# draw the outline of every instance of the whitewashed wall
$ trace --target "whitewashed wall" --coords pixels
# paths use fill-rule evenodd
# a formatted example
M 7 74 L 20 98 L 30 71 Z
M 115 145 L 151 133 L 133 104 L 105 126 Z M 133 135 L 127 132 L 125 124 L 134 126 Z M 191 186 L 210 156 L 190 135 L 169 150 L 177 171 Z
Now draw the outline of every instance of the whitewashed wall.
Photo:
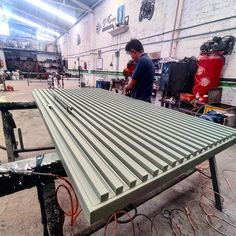
M 3 60 L 3 66 L 4 67 L 0 68 L 0 75 L 3 75 L 4 74 L 4 70 L 8 69 L 6 67 L 5 56 L 3 50 L 0 50 L 0 59 Z
M 185 37 L 196 34 L 200 34 L 209 33 L 209 34 L 199 36 L 180 40 L 177 49 L 177 56 L 181 58 L 185 56 L 197 56 L 199 52 L 199 47 L 203 41 L 207 41 L 217 35 L 219 36 L 232 35 L 236 37 L 236 0 L 227 0 L 223 1 L 217 0 L 212 0 L 208 1 L 202 0 L 185 0 L 181 25 L 181 29 L 182 28 L 217 20 L 232 16 L 235 16 L 235 18 L 233 18 L 216 22 L 181 31 L 179 36 L 180 38 Z M 236 61 L 236 48 L 235 46 L 234 51 L 231 55 L 226 56 L 226 64 L 223 71 L 223 77 L 228 78 L 236 78 L 236 71 L 235 67 Z M 215 32 L 216 31 L 223 31 L 221 32 Z
M 103 70 L 114 71 L 118 68 L 118 71 L 122 71 L 130 57 L 125 53 L 124 49 L 126 42 L 133 38 L 137 38 L 141 40 L 147 53 L 156 52 L 160 52 L 162 58 L 170 56 L 172 32 L 167 32 L 173 30 L 174 26 L 178 0 L 156 0 L 154 17 L 149 21 L 145 19 L 140 23 L 138 19 L 142 0 L 104 0 L 94 11 L 94 13 L 88 15 L 65 35 L 59 39 L 58 44 L 63 56 L 68 59 L 70 69 L 78 68 L 78 63 L 77 58 L 80 57 L 80 63 L 83 67 L 85 60 L 91 69 L 96 69 L 96 65 L 97 53 L 99 49 L 102 51 L 102 56 L 104 63 Z M 179 38 L 177 43 L 176 56 L 179 59 L 192 56 L 198 57 L 201 44 L 206 41 L 211 39 L 215 36 L 222 36 L 231 34 L 236 36 L 236 0 L 185 0 L 184 3 L 180 25 Z M 115 18 L 117 13 L 117 9 L 120 4 L 125 4 L 125 15 L 129 15 L 129 31 L 113 38 L 108 32 L 104 32 L 96 33 L 96 24 L 101 21 L 111 13 Z M 236 78 L 236 46 L 232 54 L 226 57 L 226 64 L 223 70 L 223 78 Z M 117 49 L 120 49 L 119 65 L 117 65 L 117 61 L 114 55 Z M 81 35 L 81 44 L 77 46 L 77 34 Z M 113 61 L 113 68 L 109 65 Z M 208 22 L 219 20 L 219 21 L 210 23 Z M 232 18 L 222 20 L 227 17 Z M 234 98 L 235 93 L 232 94 Z
M 89 60 L 86 62 L 93 64 L 94 69 L 96 69 L 96 64 L 97 52 L 100 48 L 102 51 L 102 56 L 104 60 L 104 70 L 109 70 L 113 71 L 116 70 L 116 58 L 114 57 L 116 49 L 121 49 L 119 64 L 119 69 L 121 72 L 129 59 L 124 50 L 126 42 L 133 38 L 149 37 L 155 34 L 161 34 L 163 31 L 171 29 L 171 25 L 174 21 L 174 17 L 171 17 L 174 13 L 172 5 L 176 5 L 177 0 L 165 1 L 167 0 L 159 0 L 153 17 L 151 21 L 145 20 L 141 24 L 138 20 L 141 1 L 133 0 L 126 1 L 118 0 L 112 1 L 108 0 L 104 0 L 104 2 L 96 8 L 93 15 L 91 14 L 85 17 L 81 22 L 71 29 L 69 33 L 60 38 L 58 42 L 63 56 L 68 59 L 70 69 L 74 69 L 74 63 L 79 56 L 81 60 Z M 118 36 L 113 37 L 107 32 L 96 33 L 96 26 L 97 22 L 102 22 L 103 19 L 111 14 L 115 17 L 117 13 L 117 7 L 122 4 L 125 4 L 125 15 L 130 16 L 129 27 L 130 27 L 129 31 Z M 148 45 L 145 48 L 147 52 L 152 52 L 161 51 L 164 46 L 160 44 Z M 158 40 L 162 40 L 163 36 L 158 37 L 153 37 L 149 39 L 143 40 L 143 43 L 152 43 Z M 81 43 L 78 47 L 76 43 L 78 32 L 81 37 Z M 164 19 L 169 15 L 170 19 L 168 22 Z M 112 57 L 114 66 L 111 68 Z M 163 55 L 165 56 L 165 50 Z

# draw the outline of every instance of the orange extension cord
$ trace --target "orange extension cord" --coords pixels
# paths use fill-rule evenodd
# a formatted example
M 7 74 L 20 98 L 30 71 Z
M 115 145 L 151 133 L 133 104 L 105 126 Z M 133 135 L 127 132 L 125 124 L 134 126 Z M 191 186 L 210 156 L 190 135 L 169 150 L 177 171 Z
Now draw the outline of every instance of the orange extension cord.
M 49 173 L 45 173 L 33 172 L 32 174 L 36 175 L 51 176 L 64 181 L 67 184 L 63 184 L 65 183 L 59 185 L 56 190 L 56 198 L 58 205 L 64 213 L 65 215 L 70 217 L 71 219 L 71 226 L 73 226 L 77 218 L 80 214 L 82 211 L 82 209 L 79 209 L 79 203 L 78 198 L 74 189 L 71 183 L 66 178 L 55 174 Z M 61 188 L 64 188 L 67 192 L 69 196 L 70 202 L 70 206 L 71 210 L 70 212 L 66 212 L 61 206 L 58 199 L 58 193 Z M 74 205 L 73 197 L 74 195 L 75 203 Z
M 209 194 L 218 194 L 220 197 L 223 204 L 225 198 L 220 194 L 216 192 L 210 187 L 206 185 L 208 181 L 206 181 L 200 184 L 202 190 L 201 191 L 200 200 L 194 200 L 189 202 L 184 208 L 169 210 L 164 210 L 164 214 L 162 213 L 163 216 L 169 220 L 169 224 L 175 236 L 181 236 L 182 234 L 180 226 L 176 223 L 174 221 L 175 216 L 174 212 L 180 212 L 185 215 L 189 224 L 190 224 L 195 236 L 196 232 L 199 228 L 191 213 L 190 209 L 193 207 L 192 203 L 194 202 L 198 203 L 204 214 L 207 225 L 210 227 L 221 235 L 229 236 L 223 232 L 219 230 L 213 225 L 212 220 L 214 217 L 235 228 L 236 228 L 236 225 L 233 224 L 220 216 L 215 214 L 212 206 L 203 201 L 204 198 L 214 203 L 214 201 L 209 196 Z M 115 224 L 113 229 L 112 236 L 116 236 L 118 221 L 118 214 L 122 213 L 129 217 L 129 222 L 132 222 L 133 235 L 135 235 L 134 220 L 137 217 L 132 218 L 129 213 L 121 210 L 114 212 L 108 220 L 105 227 L 104 236 L 107 236 L 107 231 L 108 225 L 114 218 Z M 204 179 L 208 180 L 212 178 L 205 172 L 209 167 L 205 168 L 201 168 L 197 167 L 196 169 L 201 175 Z M 230 183 L 225 176 L 223 172 L 229 171 L 236 172 L 236 170 L 227 169 L 222 171 L 222 174 L 231 191 L 236 199 L 236 195 Z M 144 216 L 151 221 L 151 233 L 153 232 L 152 229 L 155 225 L 154 224 L 154 218 L 161 213 L 158 213 L 151 219 L 147 216 L 143 214 L 138 214 L 135 216 Z M 155 234 L 158 235 L 157 229 Z M 166 214 L 167 211 L 168 217 Z
M 224 198 L 221 194 L 214 192 L 214 190 L 206 185 L 207 181 L 206 181 L 199 185 L 203 188 L 202 189 L 200 197 L 200 200 L 193 200 L 188 203 L 184 208 L 169 210 L 164 210 L 163 216 L 169 220 L 170 227 L 175 235 L 178 236 L 182 235 L 182 233 L 179 225 L 173 221 L 175 212 L 179 212 L 183 213 L 186 217 L 188 222 L 191 226 L 195 236 L 197 228 L 199 228 L 192 215 L 189 209 L 193 207 L 192 204 L 194 202 L 198 203 L 200 207 L 205 215 L 206 223 L 213 229 L 221 235 L 229 236 L 216 228 L 212 223 L 212 219 L 216 218 L 226 223 L 236 229 L 236 226 L 223 218 L 215 214 L 212 206 L 203 201 L 203 198 L 210 200 L 211 202 L 215 202 L 207 195 L 210 193 L 214 193 L 219 195 L 223 204 Z M 79 202 L 77 196 L 73 187 L 71 183 L 65 178 L 58 175 L 53 174 L 49 173 L 50 174 L 39 173 L 33 172 L 33 174 L 42 175 L 52 176 L 57 178 L 63 180 L 65 183 L 59 185 L 56 190 L 56 197 L 59 207 L 61 208 L 65 215 L 71 217 L 71 226 L 73 226 L 77 218 L 83 210 L 79 208 Z M 151 233 L 154 226 L 157 236 L 158 233 L 155 227 L 154 222 L 155 217 L 160 213 L 157 214 L 151 219 L 147 216 L 143 214 L 138 214 L 132 218 L 129 213 L 123 210 L 119 210 L 114 212 L 108 220 L 105 227 L 104 236 L 107 236 L 107 231 L 109 223 L 114 220 L 115 224 L 112 232 L 112 236 L 116 236 L 118 224 L 118 220 L 119 214 L 123 214 L 128 217 L 129 221 L 127 221 L 132 223 L 132 227 L 133 235 L 135 236 L 135 230 L 134 219 L 138 216 L 143 216 L 150 220 L 151 224 Z M 61 188 L 65 188 L 69 196 L 70 202 L 71 211 L 67 212 L 60 206 L 58 198 L 58 193 Z M 221 173 L 229 187 L 235 199 L 236 199 L 236 194 L 233 189 L 230 183 L 224 174 L 226 171 L 231 172 L 236 172 L 236 170 L 228 169 L 224 169 Z M 201 168 L 197 167 L 196 169 L 201 175 L 204 179 L 208 179 L 212 178 L 205 172 L 208 168 Z M 169 216 L 166 217 L 165 212 L 168 212 Z M 73 200 L 73 196 L 75 200 L 75 204 Z M 204 190 L 207 188 L 209 190 Z

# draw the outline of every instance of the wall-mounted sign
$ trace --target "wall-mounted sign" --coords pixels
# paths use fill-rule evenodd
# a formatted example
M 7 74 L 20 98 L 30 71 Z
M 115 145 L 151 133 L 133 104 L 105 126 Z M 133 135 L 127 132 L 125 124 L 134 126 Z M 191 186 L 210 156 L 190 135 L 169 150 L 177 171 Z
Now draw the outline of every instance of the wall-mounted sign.
M 114 29 L 114 24 L 116 20 L 116 17 L 113 17 L 111 13 L 109 16 L 103 19 L 102 23 L 97 23 L 96 30 L 98 34 L 100 31 L 104 32 L 110 29 Z
M 108 25 L 102 28 L 102 32 L 108 31 L 108 30 L 112 29 L 113 31 L 114 27 L 114 24 L 109 24 L 111 25 Z
M 96 66 L 98 71 L 99 70 L 103 70 L 103 59 L 102 58 L 98 58 L 97 61 Z
M 142 3 L 140 10 L 139 19 L 139 20 L 141 23 L 143 19 L 151 20 L 153 16 L 155 8 L 155 0 L 143 0 Z
M 125 18 L 125 7 L 126 6 L 122 5 L 117 8 L 117 15 L 115 18 L 111 13 L 108 17 L 104 18 L 102 22 L 98 22 L 96 26 L 96 31 L 97 33 L 104 32 L 109 30 L 113 30 L 117 27 L 121 26 L 122 25 L 128 25 L 129 21 L 129 17 L 127 15 Z

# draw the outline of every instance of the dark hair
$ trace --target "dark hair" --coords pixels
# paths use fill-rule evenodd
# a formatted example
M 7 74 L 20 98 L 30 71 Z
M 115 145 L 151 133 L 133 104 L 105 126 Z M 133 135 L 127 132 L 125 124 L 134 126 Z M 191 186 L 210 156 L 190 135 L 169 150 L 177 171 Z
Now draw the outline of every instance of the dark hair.
M 133 50 L 137 51 L 141 53 L 145 51 L 144 50 L 142 43 L 138 40 L 136 39 L 132 39 L 126 44 L 125 51 L 130 52 L 132 50 Z

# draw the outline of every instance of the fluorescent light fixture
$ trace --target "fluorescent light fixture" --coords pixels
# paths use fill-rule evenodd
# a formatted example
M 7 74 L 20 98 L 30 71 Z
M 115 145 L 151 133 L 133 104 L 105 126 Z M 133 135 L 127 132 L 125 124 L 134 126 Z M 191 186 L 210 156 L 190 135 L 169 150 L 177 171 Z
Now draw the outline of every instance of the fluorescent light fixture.
M 55 41 L 55 38 L 52 37 L 48 35 L 42 33 L 38 31 L 36 33 L 37 40 L 50 41 Z
M 40 0 L 24 0 L 28 2 L 29 2 L 29 3 L 34 5 L 50 13 L 51 14 L 55 15 L 60 18 L 61 18 L 71 23 L 75 23 L 76 22 L 76 18 L 73 17 L 65 13 L 50 5 Z
M 1 22 L 0 20 L 0 27 L 1 31 L 0 29 L 0 35 L 10 36 L 8 35 L 10 35 L 9 26 L 7 22 Z
M 11 12 L 4 10 L 3 11 L 0 7 L 0 14 L 5 15 L 6 17 L 14 19 L 21 22 L 32 26 L 36 28 L 49 33 L 58 37 L 59 36 L 61 35 L 59 33 L 47 28 L 43 27 L 43 26 L 29 20 L 15 14 Z
M 10 34 L 9 26 L 7 20 L 6 16 L 0 12 L 0 35 L 9 36 Z M 2 9 L 0 4 L 0 10 Z

